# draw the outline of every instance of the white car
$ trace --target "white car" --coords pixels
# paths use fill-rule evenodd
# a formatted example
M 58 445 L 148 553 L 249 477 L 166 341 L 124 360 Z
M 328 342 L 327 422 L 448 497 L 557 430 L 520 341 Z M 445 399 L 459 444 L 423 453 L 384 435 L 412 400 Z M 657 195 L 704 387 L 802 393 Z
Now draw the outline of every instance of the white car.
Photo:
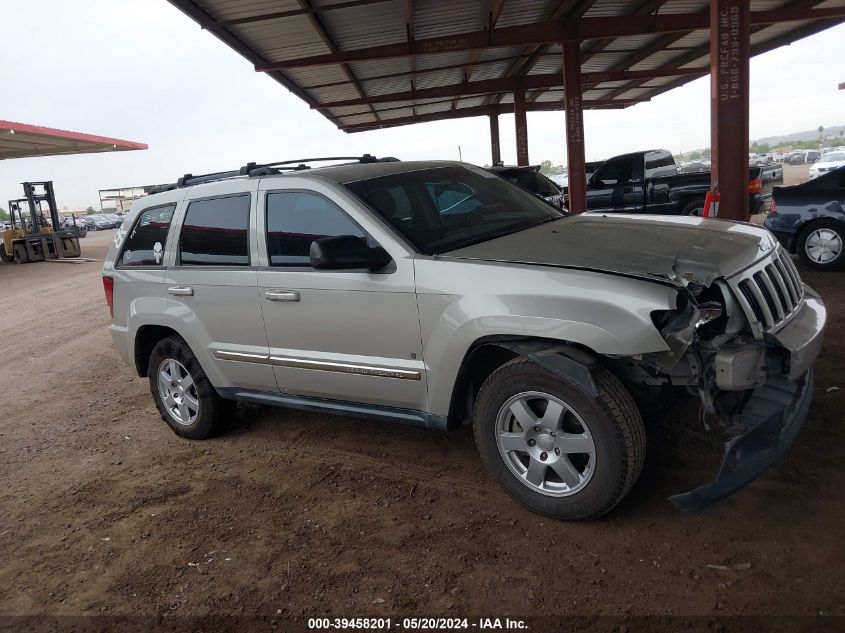
M 830 171 L 839 167 L 845 166 L 845 150 L 838 150 L 829 152 L 821 157 L 817 162 L 812 165 L 809 171 L 809 175 L 810 179 L 815 178 L 822 174 Z

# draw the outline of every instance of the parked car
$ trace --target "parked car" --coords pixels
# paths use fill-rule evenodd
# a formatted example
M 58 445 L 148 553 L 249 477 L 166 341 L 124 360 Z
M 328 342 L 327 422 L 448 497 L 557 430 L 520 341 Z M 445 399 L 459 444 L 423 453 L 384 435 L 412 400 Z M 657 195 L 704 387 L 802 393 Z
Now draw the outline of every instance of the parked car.
M 487 170 L 545 200 L 559 209 L 565 210 L 563 190 L 560 186 L 540 172 L 540 166 L 508 166 L 498 165 L 492 167 L 488 167 Z
M 679 174 L 672 154 L 666 150 L 648 150 L 617 156 L 605 161 L 587 181 L 587 207 L 588 211 L 661 214 L 699 215 L 703 212 L 705 197 L 711 186 L 709 172 L 686 174 Z M 774 165 L 769 167 L 752 167 L 749 171 L 749 207 L 752 214 L 766 211 L 771 200 L 771 188 L 775 182 L 783 182 L 782 166 Z
M 845 166 L 845 149 L 838 151 L 832 151 L 827 153 L 822 156 L 810 167 L 809 174 L 810 179 L 815 178 L 824 173 L 831 171 L 840 167 Z
M 94 224 L 94 230 L 100 231 L 101 230 L 106 230 L 115 228 L 120 224 L 116 224 L 114 220 L 108 218 L 103 215 L 94 215 L 92 216 L 88 216 Z
M 799 164 L 814 163 L 821 156 L 820 152 L 813 150 L 808 150 L 806 151 L 799 151 L 792 154 L 789 159 L 789 163 L 794 165 Z
M 698 173 L 709 172 L 711 168 L 710 162 L 698 161 L 687 161 L 679 165 L 679 173 Z
M 82 238 L 87 236 L 87 224 L 80 221 L 80 218 L 66 217 L 62 222 L 63 228 L 69 230 L 75 229 L 77 233 L 78 237 Z
M 818 270 L 841 270 L 845 264 L 843 249 L 845 242 L 845 167 L 839 167 L 802 184 L 775 188 L 772 208 L 764 223 L 788 252 L 797 253 L 805 264 Z
M 199 440 L 219 432 L 240 401 L 450 429 L 472 423 L 478 451 L 494 479 L 518 501 L 536 512 L 565 519 L 593 519 L 611 510 L 635 483 L 644 462 L 646 435 L 638 404 L 661 403 L 673 389 L 697 394 L 702 415 L 718 416 L 728 439 L 715 481 L 672 499 L 681 508 L 698 511 L 730 495 L 759 475 L 785 450 L 803 422 L 813 394 L 812 365 L 822 341 L 826 309 L 767 230 L 755 225 L 697 218 L 659 218 L 589 214 L 567 217 L 535 196 L 474 166 L 446 161 L 387 162 L 363 156 L 360 162 L 279 174 L 272 165 L 249 165 L 225 175 L 185 178 L 137 201 L 106 257 L 102 280 L 111 315 L 110 332 L 123 360 L 149 382 L 152 397 L 164 421 L 180 436 Z M 676 424 L 675 438 L 686 431 Z

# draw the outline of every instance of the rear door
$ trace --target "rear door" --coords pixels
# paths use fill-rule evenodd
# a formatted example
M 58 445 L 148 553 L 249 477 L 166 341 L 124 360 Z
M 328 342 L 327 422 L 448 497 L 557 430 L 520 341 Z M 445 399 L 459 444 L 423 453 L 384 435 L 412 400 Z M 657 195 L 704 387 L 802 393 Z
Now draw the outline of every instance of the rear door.
M 275 380 L 271 368 L 265 364 L 244 362 L 243 358 L 267 358 L 268 349 L 257 285 L 257 248 L 254 231 L 257 182 L 238 179 L 202 185 L 192 188 L 182 206 L 178 231 L 172 233 L 168 246 L 169 259 L 164 281 L 168 313 L 184 326 L 183 334 L 214 385 L 219 388 L 243 388 L 270 391 L 275 390 Z
M 156 196 L 157 202 L 139 212 L 132 223 L 121 229 L 115 235 L 116 250 L 112 267 L 108 274 L 114 279 L 113 294 L 114 317 L 112 327 L 127 332 L 133 341 L 136 333 L 133 329 L 135 320 L 154 322 L 165 310 L 166 301 L 163 285 L 165 273 L 164 250 L 185 190 L 177 190 Z
M 359 211 L 356 220 L 352 210 L 361 203 L 337 187 L 319 182 L 287 178 L 284 183 L 290 188 L 280 189 L 277 179 L 262 181 L 258 209 L 263 264 L 258 273 L 258 285 L 270 351 L 270 359 L 281 393 L 321 399 L 347 401 L 414 410 L 426 410 L 426 384 L 411 254 L 387 234 L 383 226 Z M 352 235 L 373 246 L 380 245 L 390 253 L 394 262 L 383 270 L 317 270 L 310 267 L 310 243 L 325 236 Z

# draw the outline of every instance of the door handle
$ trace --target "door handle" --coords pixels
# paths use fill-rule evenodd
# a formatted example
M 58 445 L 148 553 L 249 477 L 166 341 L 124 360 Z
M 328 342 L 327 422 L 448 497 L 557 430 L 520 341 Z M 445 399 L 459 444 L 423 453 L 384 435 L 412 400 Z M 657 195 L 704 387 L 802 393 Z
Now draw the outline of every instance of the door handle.
M 300 302 L 300 294 L 298 291 L 288 290 L 267 290 L 264 294 L 265 298 L 270 301 L 283 302 Z
M 185 286 L 175 286 L 167 288 L 168 293 L 174 296 L 194 296 L 194 291 L 193 287 Z

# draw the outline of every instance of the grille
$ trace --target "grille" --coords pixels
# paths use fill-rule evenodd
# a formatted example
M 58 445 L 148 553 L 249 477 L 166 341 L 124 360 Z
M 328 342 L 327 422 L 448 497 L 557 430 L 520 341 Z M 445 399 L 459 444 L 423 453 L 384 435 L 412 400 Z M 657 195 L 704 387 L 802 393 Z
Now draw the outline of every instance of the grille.
M 788 320 L 799 309 L 804 297 L 804 290 L 798 271 L 788 254 L 779 247 L 769 258 L 751 268 L 732 280 L 732 284 L 749 320 L 757 324 L 762 333 L 777 329 Z

